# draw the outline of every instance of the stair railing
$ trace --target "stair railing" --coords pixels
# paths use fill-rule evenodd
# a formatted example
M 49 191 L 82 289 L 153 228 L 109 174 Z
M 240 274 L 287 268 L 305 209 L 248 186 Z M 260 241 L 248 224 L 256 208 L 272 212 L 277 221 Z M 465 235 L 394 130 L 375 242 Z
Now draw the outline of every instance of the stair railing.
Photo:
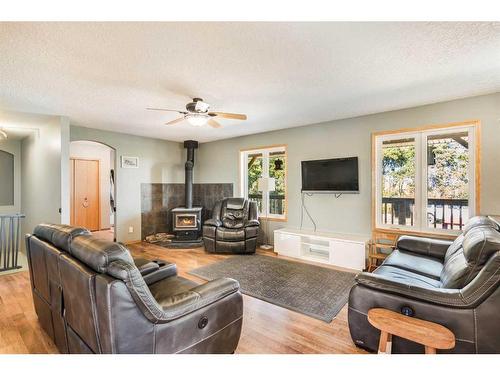
M 21 234 L 21 219 L 26 216 L 23 214 L 0 214 L 0 272 L 3 271 L 22 268 L 18 264 L 18 258 L 20 246 Z

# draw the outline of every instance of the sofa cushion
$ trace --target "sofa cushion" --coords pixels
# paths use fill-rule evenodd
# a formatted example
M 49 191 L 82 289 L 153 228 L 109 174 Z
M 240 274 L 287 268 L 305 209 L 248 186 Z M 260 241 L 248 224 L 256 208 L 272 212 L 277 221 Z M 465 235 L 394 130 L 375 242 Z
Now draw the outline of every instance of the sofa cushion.
M 497 231 L 500 231 L 500 226 L 498 223 L 486 216 L 477 216 L 470 218 L 464 226 L 463 231 L 464 235 L 465 234 L 470 230 L 479 226 L 490 227 Z
M 382 265 L 395 267 L 416 273 L 436 280 L 440 280 L 440 276 L 443 268 L 443 263 L 436 258 L 407 252 L 396 249 L 388 256 Z
M 228 198 L 226 202 L 226 205 L 227 209 L 234 210 L 243 210 L 245 205 L 245 198 Z
M 247 200 L 243 198 L 227 198 L 222 205 L 221 216 L 221 220 L 224 227 L 229 228 L 236 229 L 243 228 L 248 216 L 249 209 Z
M 470 272 L 471 266 L 466 260 L 463 254 L 463 249 L 461 246 L 460 249 L 452 256 L 448 259 L 444 265 L 443 270 L 441 274 L 441 280 L 443 287 L 451 289 L 459 289 L 466 285 L 465 280 Z
M 397 248 L 402 250 L 427 256 L 431 256 L 437 258 L 442 259 L 452 242 L 447 240 L 434 239 L 434 238 L 419 237 L 407 235 L 403 235 L 398 238 L 396 245 Z
M 464 237 L 464 234 L 460 234 L 453 242 L 448 249 L 445 255 L 444 262 L 444 263 L 448 262 L 451 258 L 455 254 L 462 249 L 462 245 Z
M 166 299 L 177 294 L 186 292 L 193 288 L 197 286 L 198 284 L 188 279 L 177 276 L 173 276 L 161 280 L 148 286 L 155 300 L 161 304 L 161 301 Z
M 463 243 L 463 247 L 464 255 L 468 262 L 476 264 L 478 266 L 483 266 L 490 258 L 493 254 L 500 250 L 500 233 L 492 228 L 480 228 L 476 227 L 468 232 L 465 236 Z
M 240 241 L 245 239 L 245 230 L 243 229 L 233 229 L 221 227 L 218 227 L 216 234 L 217 238 L 216 236 L 217 241 Z
M 398 283 L 405 285 L 409 285 L 421 287 L 426 288 L 441 288 L 441 282 L 432 278 L 409 271 L 399 268 L 391 266 L 382 265 L 376 269 L 373 273 L 379 275 L 386 277 Z
M 494 229 L 494 230 L 499 232 L 500 228 L 497 223 L 488 217 L 484 216 L 477 216 L 468 220 L 468 221 L 464 226 L 463 233 L 456 238 L 453 243 L 448 249 L 445 256 L 445 264 L 458 252 L 462 249 L 462 245 L 466 234 L 472 230 L 479 227 L 490 228 Z
M 500 250 L 500 233 L 491 227 L 480 226 L 470 229 L 463 237 L 462 245 L 455 253 L 447 258 L 441 274 L 441 279 L 444 288 L 463 288 L 476 277 L 484 265 L 493 254 Z

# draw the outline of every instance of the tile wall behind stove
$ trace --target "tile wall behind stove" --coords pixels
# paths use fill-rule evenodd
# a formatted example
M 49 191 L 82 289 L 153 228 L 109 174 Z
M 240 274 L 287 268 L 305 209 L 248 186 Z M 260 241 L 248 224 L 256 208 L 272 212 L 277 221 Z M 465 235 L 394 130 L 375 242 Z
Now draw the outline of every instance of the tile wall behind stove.
M 143 183 L 141 186 L 141 238 L 144 240 L 146 236 L 158 233 L 172 233 L 172 216 L 170 211 L 174 208 L 179 207 L 184 207 L 185 203 L 184 198 L 184 184 L 180 183 Z M 193 206 L 203 206 L 202 222 L 211 217 L 212 209 L 217 201 L 229 197 L 233 196 L 233 183 L 211 183 L 207 184 L 193 184 Z

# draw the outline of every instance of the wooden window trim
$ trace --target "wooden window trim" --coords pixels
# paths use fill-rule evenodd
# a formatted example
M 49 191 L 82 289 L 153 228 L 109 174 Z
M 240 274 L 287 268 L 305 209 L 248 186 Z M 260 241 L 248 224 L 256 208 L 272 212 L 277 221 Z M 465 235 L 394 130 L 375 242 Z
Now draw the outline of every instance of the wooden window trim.
M 455 238 L 457 234 L 450 233 L 420 230 L 407 230 L 395 228 L 378 228 L 376 217 L 376 203 L 377 199 L 376 192 L 377 169 L 376 150 L 376 140 L 377 136 L 392 135 L 403 133 L 419 132 L 431 130 L 445 130 L 450 128 L 467 126 L 474 127 L 474 137 L 475 149 L 474 151 L 475 193 L 474 197 L 475 215 L 480 215 L 480 204 L 481 198 L 480 194 L 481 182 L 480 156 L 481 146 L 481 124 L 480 120 L 469 120 L 465 121 L 442 124 L 436 124 L 426 125 L 414 128 L 403 128 L 395 130 L 390 130 L 375 132 L 372 133 L 371 167 L 372 181 L 372 205 L 371 209 L 372 213 L 372 232 L 393 234 L 397 234 L 401 235 L 406 234 L 421 236 L 425 235 L 443 239 Z

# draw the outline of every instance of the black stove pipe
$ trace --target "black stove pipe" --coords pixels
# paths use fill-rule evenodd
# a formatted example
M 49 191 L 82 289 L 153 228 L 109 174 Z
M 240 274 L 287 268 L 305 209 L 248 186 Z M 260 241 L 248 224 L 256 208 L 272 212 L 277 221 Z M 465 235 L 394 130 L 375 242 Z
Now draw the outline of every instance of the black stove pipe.
M 193 179 L 194 157 L 194 150 L 198 148 L 198 142 L 193 140 L 184 141 L 184 146 L 187 150 L 187 160 L 185 164 L 185 208 L 192 208 L 193 204 Z

